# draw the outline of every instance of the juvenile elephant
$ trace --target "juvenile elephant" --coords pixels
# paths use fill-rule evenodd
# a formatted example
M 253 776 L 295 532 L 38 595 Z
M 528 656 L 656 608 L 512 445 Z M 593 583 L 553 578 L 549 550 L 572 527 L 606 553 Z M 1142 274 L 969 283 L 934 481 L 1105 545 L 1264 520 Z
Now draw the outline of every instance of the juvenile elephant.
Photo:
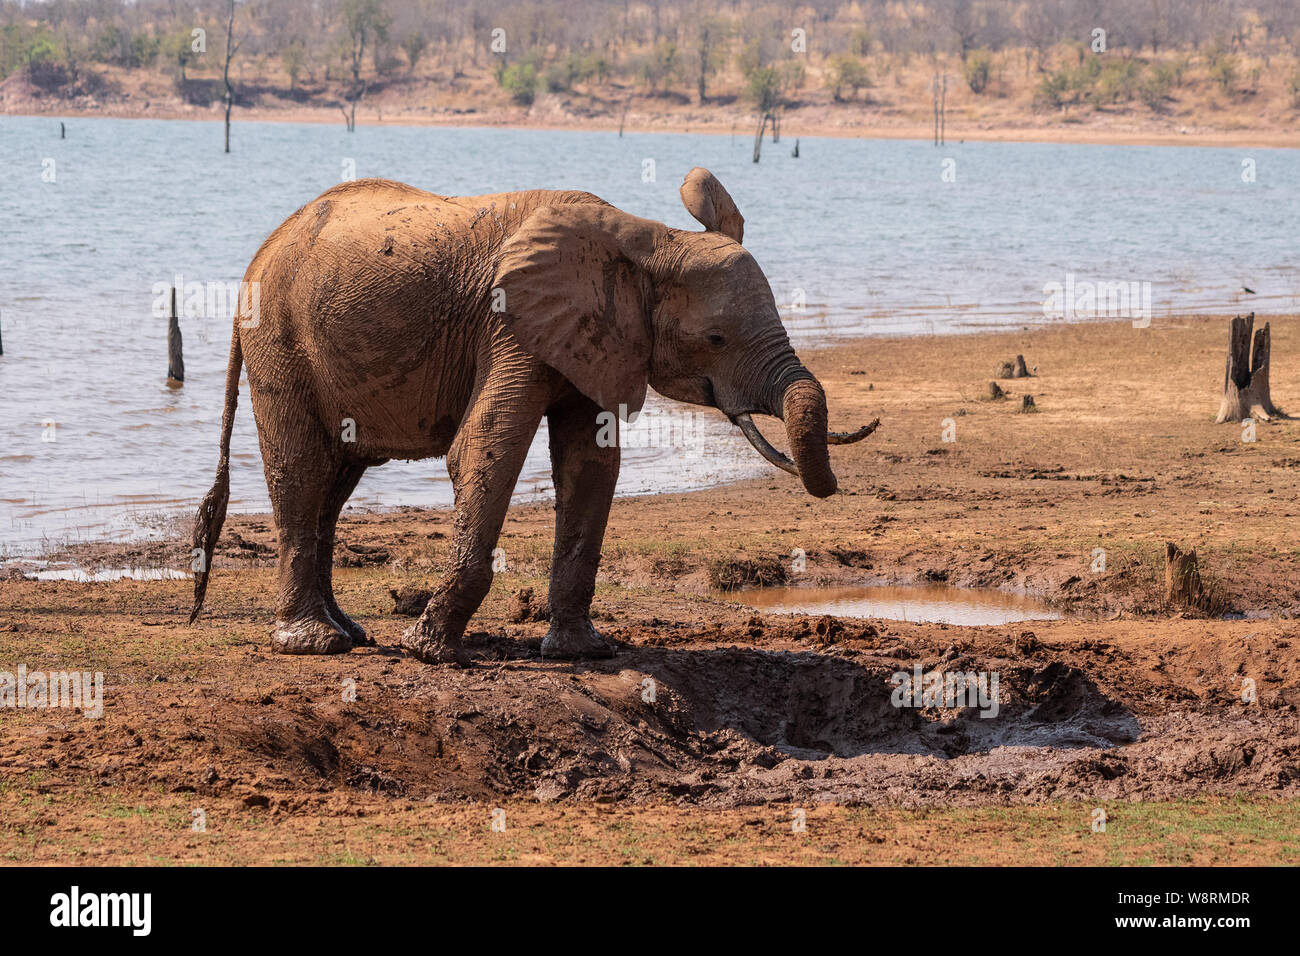
M 641 409 L 648 384 L 667 397 L 722 410 L 770 462 L 798 476 L 811 494 L 825 498 L 837 489 L 826 445 L 863 438 L 872 426 L 849 435 L 828 435 L 825 393 L 791 348 L 765 276 L 742 244 L 743 219 L 725 189 L 707 170 L 696 168 L 681 187 L 684 204 L 706 231 L 683 231 L 624 213 L 587 192 L 538 190 L 467 197 L 440 197 L 396 182 L 371 179 L 337 185 L 290 216 L 260 247 L 244 277 L 261 294 L 244 297 L 234 321 L 216 482 L 200 507 L 193 542 L 205 557 L 195 579 L 194 621 L 201 609 L 229 496 L 229 447 L 242 363 L 247 373 L 279 543 L 277 618 L 272 647 L 283 653 L 339 653 L 368 641 L 364 630 L 336 605 L 331 582 L 336 519 L 366 468 L 390 460 L 446 456 L 456 499 L 451 566 L 420 619 L 404 634 L 403 645 L 424 662 L 469 663 L 460 638 L 493 579 L 492 556 L 518 474 L 542 417 L 548 422 L 556 501 L 556 528 L 549 594 L 552 622 L 542 646 L 544 657 L 606 657 L 613 652 L 588 617 L 600 552 L 620 463 L 619 448 L 597 440 L 601 410 L 630 414 Z M 794 462 L 766 443 L 750 418 L 755 412 L 784 419 Z

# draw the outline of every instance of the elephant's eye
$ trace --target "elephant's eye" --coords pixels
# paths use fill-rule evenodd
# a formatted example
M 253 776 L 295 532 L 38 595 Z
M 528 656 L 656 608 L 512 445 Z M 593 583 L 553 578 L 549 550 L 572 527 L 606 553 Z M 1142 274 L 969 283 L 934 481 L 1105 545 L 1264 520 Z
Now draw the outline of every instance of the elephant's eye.
M 723 347 L 726 343 L 725 339 L 720 333 L 709 333 L 707 338 L 710 345 L 716 347 Z

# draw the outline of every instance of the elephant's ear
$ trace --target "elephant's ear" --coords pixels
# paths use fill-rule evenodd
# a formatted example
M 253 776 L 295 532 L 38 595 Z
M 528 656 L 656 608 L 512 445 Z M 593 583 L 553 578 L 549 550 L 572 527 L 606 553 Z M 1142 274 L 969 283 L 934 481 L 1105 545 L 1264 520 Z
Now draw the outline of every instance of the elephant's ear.
M 744 219 L 727 191 L 710 171 L 702 167 L 695 167 L 687 175 L 680 189 L 680 193 L 685 206 L 692 216 L 709 230 L 722 233 L 739 243 L 743 243 Z
M 653 250 L 655 230 L 664 231 L 664 226 L 631 216 L 609 206 L 590 202 L 542 207 L 533 212 L 503 247 L 492 300 L 501 302 L 505 321 L 521 346 L 566 377 L 577 389 L 608 411 L 631 414 L 641 409 L 646 393 L 651 345 L 649 279 L 641 265 Z

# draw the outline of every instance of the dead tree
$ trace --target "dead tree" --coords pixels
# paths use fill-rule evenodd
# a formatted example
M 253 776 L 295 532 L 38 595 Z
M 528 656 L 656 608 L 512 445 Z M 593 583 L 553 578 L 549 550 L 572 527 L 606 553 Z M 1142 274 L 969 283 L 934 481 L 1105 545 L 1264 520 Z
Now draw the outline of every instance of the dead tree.
M 1166 599 L 1169 603 L 1185 605 L 1194 608 L 1203 608 L 1207 600 L 1199 573 L 1198 560 L 1196 551 L 1184 552 L 1171 542 L 1166 543 L 1165 593 Z
M 235 0 L 230 0 L 227 29 L 226 48 L 223 71 L 225 118 L 225 152 L 230 153 L 230 135 L 231 115 L 234 99 L 234 89 L 230 79 L 230 66 L 234 56 L 241 44 L 234 41 L 233 28 L 236 11 Z
M 946 145 L 946 94 L 947 78 L 945 73 L 942 77 L 940 100 L 940 116 L 939 145 Z
M 184 369 L 182 339 L 177 310 L 177 290 L 174 286 L 171 291 L 168 331 L 168 382 L 178 384 L 184 383 Z
M 368 90 L 368 81 L 361 78 L 362 65 L 367 45 L 370 41 L 372 46 L 385 41 L 390 21 L 379 4 L 371 0 L 371 2 L 345 5 L 343 9 L 343 23 L 348 39 L 347 51 L 352 78 L 351 83 L 345 97 L 348 107 L 338 104 L 344 115 L 347 131 L 354 132 L 356 125 L 356 107 Z
M 1227 354 L 1223 395 L 1215 423 L 1238 422 L 1248 418 L 1257 417 L 1263 420 L 1286 417 L 1271 401 L 1269 375 L 1270 345 L 1270 325 L 1266 322 L 1263 328 L 1254 331 L 1252 349 L 1252 330 L 1255 316 L 1253 312 L 1246 317 L 1236 316 L 1231 320 L 1229 349 Z
M 763 113 L 755 136 L 752 163 L 758 163 L 760 159 L 762 139 L 768 123 L 771 118 L 771 114 L 767 113 Z
M 1008 378 L 1021 378 L 1032 377 L 1022 354 L 1018 354 L 1014 362 L 1010 361 L 1005 361 L 1000 364 L 997 370 L 997 377 L 1005 379 Z
M 932 80 L 932 91 L 934 118 L 934 146 L 946 145 L 946 88 L 947 82 L 946 73 L 941 76 L 936 73 Z

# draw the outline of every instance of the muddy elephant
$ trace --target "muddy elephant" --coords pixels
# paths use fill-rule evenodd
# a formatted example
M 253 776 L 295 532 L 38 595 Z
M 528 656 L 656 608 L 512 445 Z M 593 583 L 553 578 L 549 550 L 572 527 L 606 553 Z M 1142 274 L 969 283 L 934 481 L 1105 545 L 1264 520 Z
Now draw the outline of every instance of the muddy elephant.
M 445 457 L 455 496 L 451 565 L 422 615 L 403 637 L 403 645 L 424 662 L 469 663 L 460 638 L 493 580 L 492 557 L 517 477 L 541 419 L 547 419 L 556 501 L 556 525 L 549 596 L 552 619 L 542 655 L 557 658 L 609 656 L 613 651 L 588 617 L 601 547 L 621 461 L 617 444 L 597 440 L 608 411 L 626 417 L 641 409 L 648 385 L 669 398 L 722 410 L 767 460 L 793 474 L 818 498 L 837 490 L 826 446 L 866 434 L 828 435 L 824 390 L 793 352 L 765 276 L 742 244 L 744 220 L 715 176 L 697 167 L 681 186 L 684 205 L 706 230 L 685 231 L 627 214 L 587 192 L 536 190 L 466 197 L 442 197 L 391 181 L 370 179 L 337 185 L 292 214 L 263 244 L 249 266 L 232 336 L 216 482 L 200 507 L 193 544 L 201 552 L 191 622 L 201 609 L 229 496 L 229 448 L 242 364 L 247 375 L 279 544 L 277 618 L 271 644 L 281 653 L 335 654 L 369 641 L 364 630 L 337 606 L 331 582 L 336 521 L 366 468 L 389 460 Z M 750 417 L 757 413 L 784 419 L 793 461 L 766 442 Z

